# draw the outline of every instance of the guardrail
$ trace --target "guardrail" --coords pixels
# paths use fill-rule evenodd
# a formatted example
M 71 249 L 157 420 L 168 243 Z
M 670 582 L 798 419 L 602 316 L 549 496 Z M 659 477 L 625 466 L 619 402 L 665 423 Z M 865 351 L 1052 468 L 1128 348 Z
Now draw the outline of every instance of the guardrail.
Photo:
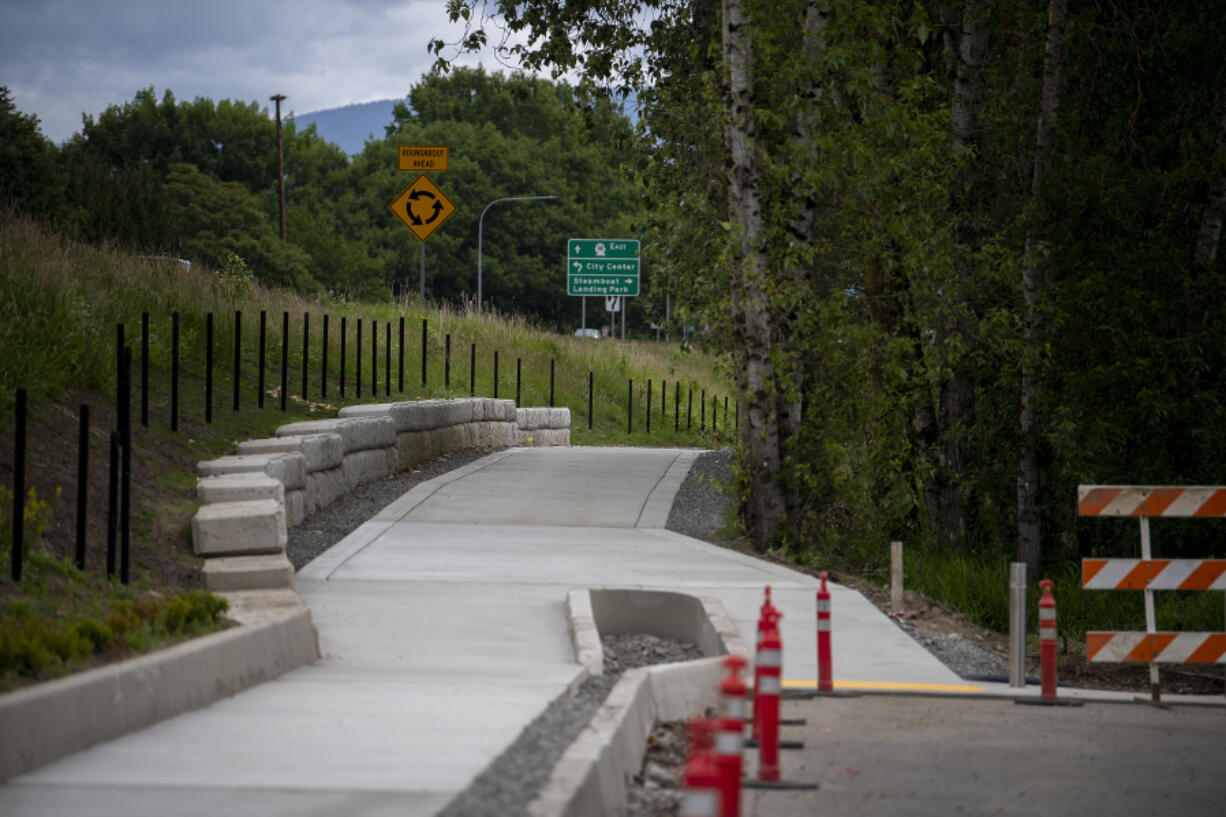
M 1226 590 L 1226 559 L 1153 559 L 1149 522 L 1150 518 L 1226 518 L 1226 487 L 1189 486 L 1116 486 L 1082 485 L 1078 488 L 1078 515 L 1132 517 L 1139 519 L 1141 539 L 1141 559 L 1114 559 L 1088 558 L 1082 560 L 1082 588 L 1089 590 L 1141 590 L 1144 594 L 1146 632 L 1087 632 L 1087 660 L 1094 662 L 1132 662 L 1149 664 L 1152 699 L 1157 703 L 1162 699 L 1157 663 L 1226 664 L 1226 633 L 1192 632 L 1156 632 L 1153 590 Z

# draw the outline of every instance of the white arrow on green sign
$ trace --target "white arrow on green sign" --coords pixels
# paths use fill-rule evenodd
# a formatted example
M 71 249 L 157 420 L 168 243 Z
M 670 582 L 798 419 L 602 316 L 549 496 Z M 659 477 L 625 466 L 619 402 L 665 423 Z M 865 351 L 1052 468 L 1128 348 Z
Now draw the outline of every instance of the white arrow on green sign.
M 640 289 L 640 266 L 639 255 L 640 241 L 633 239 L 569 239 L 568 244 L 567 275 L 568 295 L 627 296 L 638 296 Z

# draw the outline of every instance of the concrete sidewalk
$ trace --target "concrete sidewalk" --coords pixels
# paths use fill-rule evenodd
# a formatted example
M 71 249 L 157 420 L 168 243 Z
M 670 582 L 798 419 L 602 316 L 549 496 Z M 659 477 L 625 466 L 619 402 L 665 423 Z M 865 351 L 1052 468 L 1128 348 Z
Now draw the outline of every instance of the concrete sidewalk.
M 500 452 L 417 487 L 303 569 L 294 582 L 317 624 L 323 658 L 317 663 L 213 705 L 61 760 L 0 787 L 0 813 L 10 815 L 66 813 L 131 815 L 244 814 L 433 814 L 469 783 L 548 703 L 583 677 L 570 648 L 565 607 L 567 591 L 591 586 L 664 589 L 719 597 L 745 640 L 752 645 L 763 585 L 773 585 L 775 604 L 783 611 L 784 677 L 800 683 L 816 678 L 813 578 L 661 529 L 696 451 L 648 449 L 528 448 Z M 834 586 L 835 679 L 868 684 L 960 685 L 959 679 L 854 591 Z

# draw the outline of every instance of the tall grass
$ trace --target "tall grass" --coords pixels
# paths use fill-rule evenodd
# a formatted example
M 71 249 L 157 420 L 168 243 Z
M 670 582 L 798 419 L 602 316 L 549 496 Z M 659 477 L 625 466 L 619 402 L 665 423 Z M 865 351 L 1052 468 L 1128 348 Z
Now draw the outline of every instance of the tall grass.
M 961 613 L 976 624 L 1001 632 L 1008 631 L 1009 564 L 1007 560 L 983 561 L 955 553 L 943 553 L 919 547 L 905 549 L 905 580 L 907 587 L 922 593 Z M 1028 577 L 1027 601 L 1029 631 L 1037 632 L 1037 601 L 1041 597 L 1037 582 L 1045 577 L 1053 581 L 1060 630 L 1078 640 L 1091 630 L 1145 630 L 1143 595 L 1140 591 L 1089 591 L 1081 589 L 1080 564 L 1066 564 L 1048 568 L 1041 577 Z M 1223 624 L 1224 611 L 1222 594 L 1214 592 L 1171 592 L 1155 592 L 1156 627 L 1160 631 L 1221 631 Z
M 244 409 L 257 402 L 258 332 L 260 311 L 266 313 L 266 409 L 278 407 L 282 352 L 285 345 L 287 397 L 300 407 L 329 411 L 343 403 L 388 400 L 387 328 L 392 334 L 390 399 L 494 394 L 493 356 L 499 354 L 498 397 L 516 398 L 516 359 L 523 377 L 518 385 L 522 405 L 547 405 L 551 360 L 554 366 L 554 404 L 572 409 L 572 439 L 578 443 L 630 442 L 635 444 L 718 445 L 731 442 L 732 421 L 724 417 L 723 396 L 733 394 L 724 362 L 665 343 L 600 341 L 558 335 L 538 327 L 527 317 L 408 302 L 359 303 L 310 299 L 257 285 L 244 287 L 198 264 L 186 271 L 174 262 L 136 259 L 113 248 L 85 246 L 66 239 L 21 216 L 2 211 L 0 223 L 0 416 L 11 416 L 14 389 L 26 386 L 32 403 L 57 400 L 73 390 L 113 397 L 116 324 L 124 323 L 126 343 L 133 349 L 134 394 L 138 394 L 141 313 L 150 315 L 149 358 L 160 384 L 171 366 L 171 312 L 179 312 L 182 375 L 196 389 L 204 377 L 206 315 L 214 314 L 214 416 L 230 409 L 233 391 L 235 311 L 242 311 L 239 388 Z M 672 406 L 677 382 L 686 401 L 693 390 L 693 418 L 688 425 L 683 405 L 680 433 L 674 433 Z M 709 401 L 719 399 L 719 435 L 711 433 L 711 404 L 702 425 L 699 400 L 704 389 Z M 347 324 L 344 398 L 340 393 L 340 318 Z M 362 393 L 356 394 L 356 327 L 362 321 Z M 371 324 L 377 326 L 377 394 L 371 394 Z M 307 394 L 302 400 L 303 320 L 308 313 Z M 650 378 L 653 388 L 653 434 L 645 434 L 646 385 Z M 426 383 L 421 378 L 421 321 L 428 324 Z M 634 380 L 633 433 L 627 434 L 627 386 Z M 329 315 L 327 371 L 323 372 L 323 315 Z M 660 381 L 668 381 L 668 417 L 660 415 Z M 588 430 L 588 373 L 593 373 L 593 419 Z M 451 342 L 450 385 L 444 381 L 446 336 Z M 289 313 L 289 335 L 282 341 L 282 314 Z M 473 343 L 476 347 L 475 378 L 469 362 Z M 400 344 L 400 321 L 404 321 L 404 348 Z

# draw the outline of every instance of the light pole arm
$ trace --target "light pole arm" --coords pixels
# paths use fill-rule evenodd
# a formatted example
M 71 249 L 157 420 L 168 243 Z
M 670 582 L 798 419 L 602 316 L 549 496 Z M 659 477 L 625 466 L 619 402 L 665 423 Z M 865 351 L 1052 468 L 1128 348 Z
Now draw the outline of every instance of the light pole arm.
M 483 210 L 479 220 L 478 265 L 477 288 L 477 310 L 479 314 L 482 310 L 483 282 L 483 220 L 486 213 L 494 204 L 510 201 L 523 201 L 553 199 L 558 199 L 557 195 L 549 195 L 545 196 L 519 196 L 498 198 L 488 203 Z

